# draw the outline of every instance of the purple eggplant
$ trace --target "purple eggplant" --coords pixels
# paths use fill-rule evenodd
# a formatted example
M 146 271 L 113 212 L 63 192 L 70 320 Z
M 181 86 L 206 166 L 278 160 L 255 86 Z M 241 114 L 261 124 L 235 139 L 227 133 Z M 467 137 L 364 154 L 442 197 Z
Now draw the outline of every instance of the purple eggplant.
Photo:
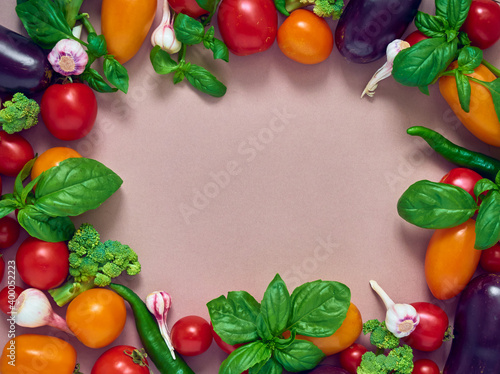
M 500 274 L 482 274 L 472 280 L 461 294 L 457 307 L 455 315 L 452 346 L 442 374 L 500 374 Z
M 401 38 L 409 25 L 413 21 L 422 0 L 349 0 L 338 22 L 335 32 L 335 43 L 340 53 L 349 61 L 356 63 L 369 63 L 379 59 L 385 55 L 387 45 L 394 40 Z
M 52 77 L 54 73 L 47 59 L 45 51 L 31 40 L 5 27 L 0 25 L 0 92 L 21 92 L 27 94 L 31 94 L 46 89 L 51 82 Z

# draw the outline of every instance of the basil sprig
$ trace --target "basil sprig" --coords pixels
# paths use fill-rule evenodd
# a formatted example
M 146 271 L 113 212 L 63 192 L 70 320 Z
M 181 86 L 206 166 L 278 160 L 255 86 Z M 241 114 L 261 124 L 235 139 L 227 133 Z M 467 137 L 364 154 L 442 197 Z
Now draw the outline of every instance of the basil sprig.
M 297 334 L 318 337 L 330 336 L 340 327 L 346 316 L 351 297 L 349 287 L 339 282 L 319 280 L 303 284 L 295 289 L 290 295 L 284 282 L 278 273 L 268 286 L 260 304 L 246 291 L 232 291 L 207 303 L 209 313 L 215 332 L 228 344 L 244 344 L 231 353 L 221 365 L 218 373 L 240 373 L 246 370 L 251 374 L 279 374 L 286 370 L 292 372 L 311 370 L 325 357 L 322 351 L 311 342 L 301 339 L 296 339 Z M 284 338 L 284 332 L 290 333 L 288 338 Z
M 128 91 L 129 81 L 128 72 L 113 56 L 108 53 L 104 36 L 96 34 L 95 30 L 87 19 L 88 15 L 79 13 L 82 0 L 58 0 L 54 1 L 48 0 L 29 0 L 17 3 L 16 12 L 31 39 L 45 49 L 52 49 L 59 40 L 66 39 L 76 40 L 86 48 L 89 59 L 85 71 L 78 77 L 88 83 L 90 87 L 99 92 L 113 92 L 120 90 L 126 93 Z M 88 30 L 87 43 L 72 34 L 72 28 L 78 20 Z M 90 68 L 94 61 L 103 56 L 103 65 L 104 75 L 108 83 L 97 70 Z
M 79 215 L 87 211 L 98 208 L 101 204 L 117 191 L 123 182 L 118 175 L 98 161 L 86 158 L 71 158 L 60 162 L 58 166 L 53 167 L 45 171 L 24 186 L 23 182 L 29 175 L 35 159 L 28 162 L 15 179 L 13 193 L 3 195 L 0 200 L 0 218 L 18 209 L 17 217 L 21 226 L 32 236 L 45 241 L 54 242 L 70 240 L 75 231 L 75 227 L 69 217 Z

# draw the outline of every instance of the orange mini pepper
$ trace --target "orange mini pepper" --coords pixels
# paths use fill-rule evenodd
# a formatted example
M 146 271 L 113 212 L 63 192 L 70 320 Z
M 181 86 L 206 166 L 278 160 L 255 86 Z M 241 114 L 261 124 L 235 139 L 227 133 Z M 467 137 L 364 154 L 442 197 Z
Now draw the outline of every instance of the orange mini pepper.
M 108 52 L 116 58 L 116 60 L 122 64 L 128 61 L 138 52 L 144 41 L 152 25 L 156 14 L 157 4 L 157 0 L 103 0 L 101 8 L 101 25 L 102 33 L 107 41 Z

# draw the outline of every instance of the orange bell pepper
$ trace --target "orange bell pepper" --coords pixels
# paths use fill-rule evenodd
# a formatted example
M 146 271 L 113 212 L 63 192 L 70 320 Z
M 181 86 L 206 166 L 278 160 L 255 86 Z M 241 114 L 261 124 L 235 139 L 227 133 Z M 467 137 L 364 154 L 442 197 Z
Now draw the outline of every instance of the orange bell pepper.
M 487 144 L 498 147 L 500 147 L 500 122 L 495 111 L 491 94 L 487 88 L 475 82 L 470 81 L 471 91 L 470 109 L 468 113 L 461 108 L 454 76 L 444 76 L 439 79 L 439 89 L 442 95 L 464 126 L 476 137 Z M 497 77 L 485 66 L 481 64 L 470 76 L 486 82 L 491 82 Z M 450 65 L 450 69 L 454 69 L 458 66 L 456 61 Z
M 128 61 L 138 52 L 144 41 L 152 25 L 156 14 L 157 4 L 157 0 L 103 0 L 101 8 L 101 25 L 102 33 L 107 41 L 108 52 L 116 58 L 116 60 L 122 64 Z

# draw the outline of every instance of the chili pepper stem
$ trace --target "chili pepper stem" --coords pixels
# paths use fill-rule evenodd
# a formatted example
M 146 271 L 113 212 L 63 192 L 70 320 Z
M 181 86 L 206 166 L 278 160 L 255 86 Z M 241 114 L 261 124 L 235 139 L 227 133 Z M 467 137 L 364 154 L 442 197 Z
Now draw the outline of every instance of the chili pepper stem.
M 500 69 L 497 68 L 487 61 L 483 59 L 482 62 L 482 64 L 488 68 L 495 76 L 500 77 Z

